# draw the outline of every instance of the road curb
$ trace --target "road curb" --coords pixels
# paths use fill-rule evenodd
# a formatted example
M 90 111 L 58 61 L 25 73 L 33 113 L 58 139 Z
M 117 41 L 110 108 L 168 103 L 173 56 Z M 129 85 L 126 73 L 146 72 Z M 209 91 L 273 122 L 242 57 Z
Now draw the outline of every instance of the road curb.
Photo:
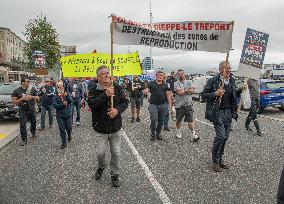
M 14 140 L 19 136 L 20 136 L 20 127 L 17 127 L 15 130 L 6 137 L 5 138 L 0 140 L 0 150 L 10 143 Z M 36 117 L 36 121 L 38 122 L 40 118 L 40 114 Z

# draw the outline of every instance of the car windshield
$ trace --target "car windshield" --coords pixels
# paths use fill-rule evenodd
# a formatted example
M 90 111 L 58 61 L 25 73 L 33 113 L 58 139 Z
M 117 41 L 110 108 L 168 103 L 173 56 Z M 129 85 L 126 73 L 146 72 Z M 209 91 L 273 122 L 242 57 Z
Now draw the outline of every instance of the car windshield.
M 272 89 L 284 88 L 284 81 L 277 81 L 275 82 L 268 82 L 266 83 L 266 87 Z
M 1 86 L 0 87 L 0 95 L 11 95 L 13 91 L 19 87 L 19 84 L 15 84 L 17 83 L 13 84 L 4 84 Z

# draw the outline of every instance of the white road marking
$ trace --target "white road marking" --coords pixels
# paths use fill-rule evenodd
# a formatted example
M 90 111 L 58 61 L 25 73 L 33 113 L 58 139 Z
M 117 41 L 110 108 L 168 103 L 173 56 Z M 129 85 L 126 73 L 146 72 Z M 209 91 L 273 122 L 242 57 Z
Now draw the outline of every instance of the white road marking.
M 205 124 L 209 126 L 214 127 L 214 125 L 208 123 L 200 120 L 198 119 L 194 119 L 197 121 L 201 123 Z
M 150 181 L 155 190 L 158 194 L 160 198 L 164 204 L 171 204 L 171 202 L 168 197 L 166 193 L 164 191 L 161 186 L 155 178 L 154 176 L 147 165 L 142 158 L 139 153 L 134 146 L 124 131 L 122 129 L 123 134 L 122 134 L 124 139 L 125 139 L 132 152 L 136 157 L 138 161 L 138 162 L 144 171 L 146 175 Z

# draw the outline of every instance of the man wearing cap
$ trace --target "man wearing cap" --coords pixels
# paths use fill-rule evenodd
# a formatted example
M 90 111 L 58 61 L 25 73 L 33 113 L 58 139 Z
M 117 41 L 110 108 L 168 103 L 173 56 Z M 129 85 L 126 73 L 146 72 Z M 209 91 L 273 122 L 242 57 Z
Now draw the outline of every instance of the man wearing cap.
M 53 86 L 53 82 L 51 79 L 47 78 L 45 81 L 45 85 L 41 87 L 39 93 L 41 104 L 41 125 L 39 129 L 41 131 L 43 131 L 45 128 L 45 119 L 46 111 L 48 112 L 49 122 L 49 127 L 52 127 L 53 121 L 53 115 L 52 110 L 53 98 L 55 94 L 55 89 Z

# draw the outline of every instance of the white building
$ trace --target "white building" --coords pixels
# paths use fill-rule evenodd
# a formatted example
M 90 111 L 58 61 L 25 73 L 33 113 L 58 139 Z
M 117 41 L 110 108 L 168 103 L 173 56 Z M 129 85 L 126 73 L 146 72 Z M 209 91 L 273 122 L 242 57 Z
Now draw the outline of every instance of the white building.
M 11 67 L 19 65 L 19 64 L 24 62 L 26 58 L 25 57 L 24 53 L 25 41 L 23 40 L 8 28 L 6 28 L 0 27 L 0 64 L 4 64 L 12 66 Z

